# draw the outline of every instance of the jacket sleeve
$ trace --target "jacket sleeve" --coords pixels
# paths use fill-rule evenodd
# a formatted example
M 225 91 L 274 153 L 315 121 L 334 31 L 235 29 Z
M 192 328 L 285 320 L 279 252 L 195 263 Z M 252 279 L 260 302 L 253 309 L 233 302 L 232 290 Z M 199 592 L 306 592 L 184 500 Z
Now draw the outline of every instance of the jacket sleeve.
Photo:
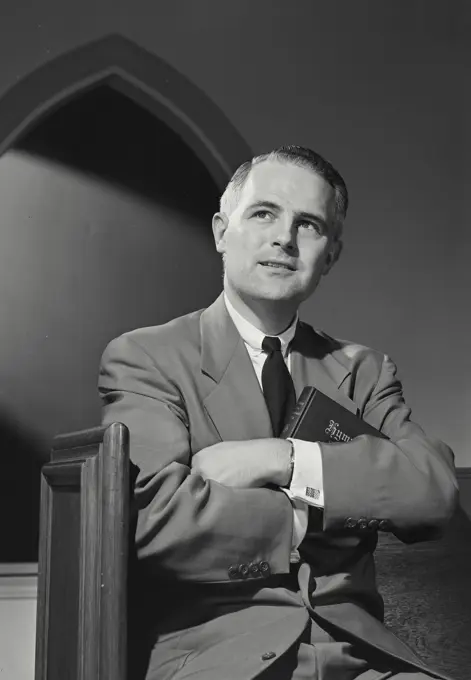
M 321 443 L 323 466 L 325 508 L 324 513 L 324 530 L 329 531 L 344 530 L 359 531 L 377 528 L 391 532 L 406 543 L 438 537 L 455 509 L 458 493 L 453 454 L 450 448 L 440 441 L 427 436 L 419 426 L 410 420 L 410 409 L 404 402 L 401 383 L 396 376 L 396 366 L 386 355 L 382 362 L 378 379 L 363 407 L 363 418 L 388 436 L 389 440 L 364 435 L 344 444 Z
M 103 424 L 120 421 L 129 428 L 131 461 L 137 468 L 134 496 L 137 512 L 136 546 L 138 557 L 146 562 L 150 568 L 181 580 L 200 582 L 219 582 L 250 577 L 262 578 L 273 573 L 285 573 L 289 571 L 293 516 L 291 502 L 280 490 L 231 488 L 190 473 L 191 454 L 188 416 L 181 392 L 164 361 L 159 366 L 140 344 L 126 334 L 112 341 L 105 350 L 100 366 L 99 391 L 103 400 Z

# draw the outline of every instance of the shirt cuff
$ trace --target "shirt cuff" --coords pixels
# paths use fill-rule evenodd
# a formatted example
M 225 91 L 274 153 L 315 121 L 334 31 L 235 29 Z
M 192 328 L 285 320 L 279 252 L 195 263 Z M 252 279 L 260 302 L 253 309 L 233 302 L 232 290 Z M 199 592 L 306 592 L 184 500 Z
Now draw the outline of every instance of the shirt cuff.
M 289 489 L 285 488 L 281 489 L 289 496 L 293 509 L 293 524 L 292 543 L 290 559 L 290 563 L 296 563 L 300 561 L 300 556 L 297 548 L 298 548 L 305 536 L 307 529 L 309 516 L 308 513 L 308 507 L 305 502 L 294 499 Z
M 321 448 L 318 443 L 295 439 L 290 439 L 294 447 L 294 467 L 291 482 L 288 490 L 290 498 L 316 507 L 323 508 L 324 504 L 323 473 Z

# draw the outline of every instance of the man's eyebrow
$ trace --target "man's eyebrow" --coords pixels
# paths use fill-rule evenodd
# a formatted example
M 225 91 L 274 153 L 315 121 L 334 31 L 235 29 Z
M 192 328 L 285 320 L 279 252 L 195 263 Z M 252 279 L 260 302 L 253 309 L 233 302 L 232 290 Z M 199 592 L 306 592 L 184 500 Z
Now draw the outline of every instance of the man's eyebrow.
M 260 200 L 255 202 L 248 207 L 248 210 L 252 210 L 258 208 L 268 208 L 273 210 L 279 212 L 281 211 L 281 207 L 277 204 L 271 201 Z

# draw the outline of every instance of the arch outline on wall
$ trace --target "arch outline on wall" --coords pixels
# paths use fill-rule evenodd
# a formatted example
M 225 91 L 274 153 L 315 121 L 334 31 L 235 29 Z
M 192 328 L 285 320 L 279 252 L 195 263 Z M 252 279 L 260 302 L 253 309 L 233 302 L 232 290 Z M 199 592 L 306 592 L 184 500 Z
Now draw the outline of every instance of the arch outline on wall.
M 119 91 L 153 114 L 179 135 L 206 167 L 221 192 L 237 166 L 252 156 L 251 149 L 219 107 L 197 86 L 162 59 L 121 35 L 109 35 L 63 54 L 40 66 L 0 96 L 0 155 L 13 145 L 21 136 L 60 106 L 81 93 L 100 85 L 106 84 Z

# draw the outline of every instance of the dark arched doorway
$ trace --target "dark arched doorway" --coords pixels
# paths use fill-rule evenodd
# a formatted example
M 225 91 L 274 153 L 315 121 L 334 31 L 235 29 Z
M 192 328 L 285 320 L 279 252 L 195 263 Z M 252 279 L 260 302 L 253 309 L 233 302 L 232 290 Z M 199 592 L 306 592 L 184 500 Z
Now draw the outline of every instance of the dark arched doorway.
M 220 289 L 220 262 L 212 246 L 210 222 L 222 186 L 237 163 L 247 157 L 248 149 L 221 113 L 192 85 L 155 58 L 120 38 L 110 38 L 61 58 L 47 73 L 43 71 L 0 100 L 0 215 L 3 225 L 0 234 L 0 312 L 5 326 L 0 343 L 0 438 L 4 446 L 0 478 L 0 511 L 5 518 L 15 506 L 15 518 L 2 533 L 0 562 L 36 562 L 37 549 L 38 479 L 53 434 L 89 427 L 99 422 L 100 406 L 95 388 L 99 358 L 108 340 L 133 327 L 156 324 L 210 302 Z M 216 127 L 213 138 L 203 114 L 207 111 Z M 155 86 L 168 80 L 164 95 Z M 174 88 L 177 104 L 169 98 Z M 28 106 L 37 117 L 25 113 Z

